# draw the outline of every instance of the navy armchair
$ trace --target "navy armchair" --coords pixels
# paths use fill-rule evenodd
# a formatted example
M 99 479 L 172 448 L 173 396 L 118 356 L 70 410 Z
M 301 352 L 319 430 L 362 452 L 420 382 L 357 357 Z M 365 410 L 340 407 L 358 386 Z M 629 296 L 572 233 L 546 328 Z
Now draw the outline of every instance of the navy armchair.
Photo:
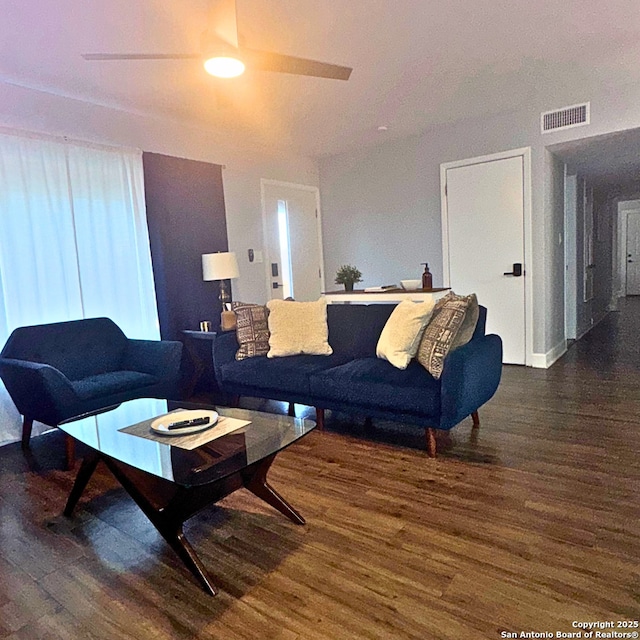
M 107 318 L 93 318 L 59 323 L 22 327 L 14 330 L 0 354 L 0 377 L 23 419 L 22 447 L 28 448 L 34 419 L 52 426 L 73 418 L 96 414 L 125 401 L 138 398 L 154 398 L 169 399 L 177 397 L 182 349 L 182 342 L 137 340 L 129 339 L 113 321 Z M 67 440 L 67 461 L 72 464 L 73 454 L 72 440 Z

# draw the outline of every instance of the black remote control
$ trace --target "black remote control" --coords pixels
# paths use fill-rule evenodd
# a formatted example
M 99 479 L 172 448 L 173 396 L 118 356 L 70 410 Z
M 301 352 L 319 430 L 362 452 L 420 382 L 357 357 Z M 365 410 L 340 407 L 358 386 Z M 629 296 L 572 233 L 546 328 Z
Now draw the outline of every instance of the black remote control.
M 206 417 L 197 418 L 189 420 L 185 420 L 173 423 L 167 424 L 167 430 L 181 429 L 191 427 L 203 425 L 210 423 L 210 418 L 205 416 Z

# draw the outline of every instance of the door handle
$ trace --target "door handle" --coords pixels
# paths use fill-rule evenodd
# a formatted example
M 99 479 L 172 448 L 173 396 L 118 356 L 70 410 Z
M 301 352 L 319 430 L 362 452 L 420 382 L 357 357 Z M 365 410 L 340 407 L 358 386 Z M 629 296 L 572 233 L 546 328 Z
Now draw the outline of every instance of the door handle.
M 284 286 L 277 282 L 273 282 L 272 284 L 272 288 L 275 289 L 279 289 L 277 288 Z
M 505 277 L 506 276 L 510 276 L 519 277 L 523 275 L 522 263 L 513 263 L 513 270 L 510 272 L 504 272 Z

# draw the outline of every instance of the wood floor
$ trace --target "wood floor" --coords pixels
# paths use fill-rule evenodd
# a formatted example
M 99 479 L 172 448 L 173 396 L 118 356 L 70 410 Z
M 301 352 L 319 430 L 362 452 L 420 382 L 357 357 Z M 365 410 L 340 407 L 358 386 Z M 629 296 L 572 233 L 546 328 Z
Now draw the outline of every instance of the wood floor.
M 548 371 L 506 366 L 498 394 L 481 412 L 481 429 L 472 433 L 470 419 L 438 442 L 440 457 L 433 461 L 426 456 L 422 429 L 404 435 L 395 424 L 348 420 L 346 416 L 328 416 L 326 433 L 316 432 L 278 456 L 270 476 L 273 484 L 306 516 L 307 526 L 298 527 L 242 491 L 191 520 L 186 533 L 221 588 L 218 598 L 207 597 L 142 514 L 105 470 L 93 479 L 72 520 L 61 515 L 74 475 L 63 470 L 64 444 L 59 432 L 34 439 L 31 457 L 25 458 L 18 444 L 0 448 L 0 638 L 23 639 L 284 639 L 406 638 L 472 640 L 501 638 L 501 631 L 575 632 L 571 622 L 639 619 L 640 600 L 640 303 L 611 315 Z

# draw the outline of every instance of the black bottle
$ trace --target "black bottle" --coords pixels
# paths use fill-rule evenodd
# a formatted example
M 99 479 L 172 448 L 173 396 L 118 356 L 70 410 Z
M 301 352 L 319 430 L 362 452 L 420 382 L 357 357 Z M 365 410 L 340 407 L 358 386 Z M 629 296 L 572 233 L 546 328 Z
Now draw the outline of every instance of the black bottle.
M 425 265 L 425 269 L 422 275 L 422 289 L 432 289 L 433 280 L 431 272 L 429 271 L 429 267 L 428 263 L 420 263 Z

